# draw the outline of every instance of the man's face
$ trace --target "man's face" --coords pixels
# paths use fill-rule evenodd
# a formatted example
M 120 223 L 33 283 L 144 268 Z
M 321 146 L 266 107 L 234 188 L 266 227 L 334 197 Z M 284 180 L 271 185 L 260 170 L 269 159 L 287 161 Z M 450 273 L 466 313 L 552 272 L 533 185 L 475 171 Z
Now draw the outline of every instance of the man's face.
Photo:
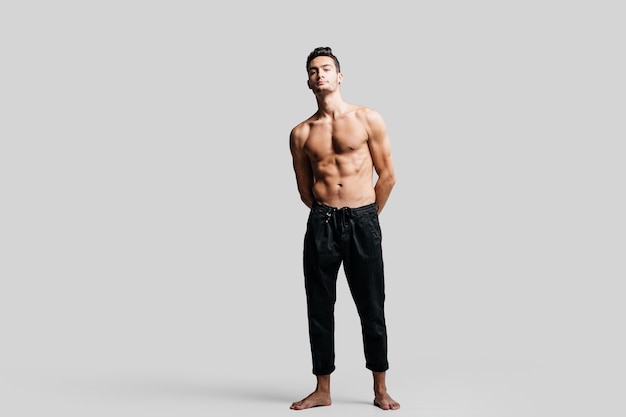
M 333 58 L 325 56 L 320 56 L 315 58 L 309 63 L 308 78 L 307 82 L 310 89 L 315 93 L 327 91 L 330 92 L 336 90 L 343 77 L 342 73 L 338 73 Z

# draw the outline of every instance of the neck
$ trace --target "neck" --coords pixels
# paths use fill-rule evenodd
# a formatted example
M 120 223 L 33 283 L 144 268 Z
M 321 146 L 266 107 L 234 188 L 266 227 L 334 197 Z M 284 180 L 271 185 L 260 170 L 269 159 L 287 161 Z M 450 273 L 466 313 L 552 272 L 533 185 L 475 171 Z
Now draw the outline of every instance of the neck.
M 341 113 L 345 111 L 347 104 L 342 98 L 338 91 L 327 95 L 320 96 L 316 96 L 318 107 L 318 114 L 321 116 L 326 115 L 333 116 Z

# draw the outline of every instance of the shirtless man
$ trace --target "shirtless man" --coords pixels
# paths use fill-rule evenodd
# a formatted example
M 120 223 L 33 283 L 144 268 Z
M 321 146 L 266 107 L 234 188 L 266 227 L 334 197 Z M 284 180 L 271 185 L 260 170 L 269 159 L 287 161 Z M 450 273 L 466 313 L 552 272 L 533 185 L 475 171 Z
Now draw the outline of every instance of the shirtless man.
M 335 370 L 334 335 L 334 306 L 336 298 L 336 281 L 339 269 L 342 264 L 361 321 L 366 368 L 373 372 L 374 404 L 384 410 L 395 410 L 401 407 L 387 392 L 385 377 L 389 365 L 387 359 L 387 337 L 384 313 L 384 281 L 380 226 L 378 216 L 385 205 L 396 182 L 389 141 L 384 121 L 379 113 L 369 108 L 348 103 L 341 98 L 340 85 L 343 79 L 339 62 L 328 46 L 313 49 L 307 59 L 308 87 L 315 93 L 318 109 L 316 113 L 292 129 L 290 136 L 290 148 L 298 190 L 302 201 L 310 209 L 305 236 L 303 261 L 313 372 L 317 379 L 316 389 L 305 398 L 292 404 L 290 408 L 296 410 L 331 405 L 330 374 Z M 374 169 L 378 178 L 374 184 Z

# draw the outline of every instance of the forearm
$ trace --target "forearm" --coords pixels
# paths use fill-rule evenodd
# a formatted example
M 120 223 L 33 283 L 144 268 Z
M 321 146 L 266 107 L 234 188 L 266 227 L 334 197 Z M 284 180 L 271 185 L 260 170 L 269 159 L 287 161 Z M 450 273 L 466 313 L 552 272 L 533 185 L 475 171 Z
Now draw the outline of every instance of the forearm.
M 381 175 L 378 179 L 375 185 L 376 202 L 377 210 L 379 214 L 381 213 L 388 200 L 392 190 L 395 186 L 396 180 L 394 175 Z

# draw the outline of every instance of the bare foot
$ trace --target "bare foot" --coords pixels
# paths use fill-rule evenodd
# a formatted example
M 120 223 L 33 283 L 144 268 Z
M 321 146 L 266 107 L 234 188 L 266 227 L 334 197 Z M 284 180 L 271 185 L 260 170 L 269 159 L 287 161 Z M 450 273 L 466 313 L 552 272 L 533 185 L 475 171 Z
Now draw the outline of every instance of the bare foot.
M 386 393 L 375 394 L 374 404 L 383 410 L 396 410 L 400 408 L 400 404 L 394 400 Z
M 330 406 L 332 403 L 331 398 L 329 393 L 317 390 L 302 400 L 293 403 L 290 407 L 290 409 L 295 410 L 301 410 L 310 408 L 314 407 L 325 406 Z

